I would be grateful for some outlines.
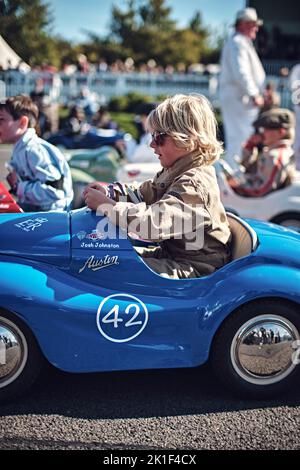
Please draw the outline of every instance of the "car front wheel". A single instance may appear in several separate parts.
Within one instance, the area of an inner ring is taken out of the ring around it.
[[[211,357],[212,366],[217,377],[228,387],[239,395],[255,398],[266,398],[291,389],[299,377],[300,367],[300,311],[299,307],[280,300],[261,300],[243,306],[225,321],[216,335],[212,346]]]
[[[38,345],[33,335],[29,329],[19,318],[7,311],[0,310],[0,403],[8,402],[25,392],[33,383],[36,379],[42,367],[43,358]]]

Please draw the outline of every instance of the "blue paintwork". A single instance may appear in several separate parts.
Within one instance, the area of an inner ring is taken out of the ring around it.
[[[276,297],[290,300],[300,304],[300,235],[284,228],[270,224],[248,221],[257,233],[259,240],[258,248],[249,256],[236,260],[209,276],[196,279],[174,280],[161,277],[148,268],[134,250],[130,241],[123,232],[89,210],[81,209],[70,213],[0,214],[0,307],[13,312],[25,321],[36,337],[46,358],[54,365],[64,370],[75,372],[156,368],[189,367],[202,364],[207,360],[213,336],[225,318],[241,305],[257,298]],[[98,235],[95,231],[98,223]]]

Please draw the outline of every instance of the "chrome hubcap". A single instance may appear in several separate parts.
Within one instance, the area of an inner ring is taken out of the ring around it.
[[[231,359],[233,367],[240,377],[251,383],[259,385],[269,385],[281,381],[291,373],[297,365],[293,358],[295,341],[300,339],[299,332],[295,326],[285,318],[275,315],[260,315],[250,320],[239,329],[233,339],[231,346]]]
[[[0,316],[0,389],[3,388],[11,383],[20,375],[24,368],[28,357],[28,351],[27,342],[22,332],[18,327],[18,326],[9,320]]]

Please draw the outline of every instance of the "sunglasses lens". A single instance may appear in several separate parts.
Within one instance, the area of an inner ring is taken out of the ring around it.
[[[162,146],[164,142],[164,135],[160,134],[158,134],[156,138],[156,144],[160,146]]]
[[[158,146],[162,146],[164,143],[166,135],[165,133],[155,133],[155,131],[152,135],[153,142]]]

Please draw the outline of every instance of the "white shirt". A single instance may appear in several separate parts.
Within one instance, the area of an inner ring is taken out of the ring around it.
[[[242,34],[236,32],[228,38],[223,48],[221,60],[220,87],[220,93],[225,92],[229,90],[238,97],[242,98],[255,96],[261,93],[265,79],[265,73],[263,67],[254,47],[252,40]]]

